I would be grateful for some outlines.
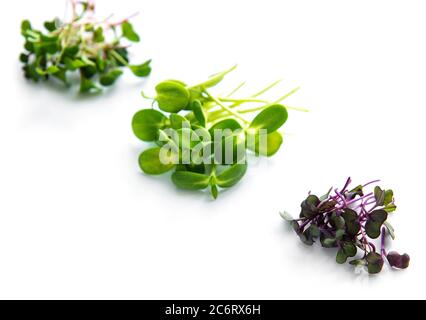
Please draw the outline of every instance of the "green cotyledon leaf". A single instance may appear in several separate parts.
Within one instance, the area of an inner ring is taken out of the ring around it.
[[[255,152],[256,155],[260,155],[270,157],[276,154],[279,150],[283,142],[282,134],[276,131],[269,134],[263,135],[261,134],[250,137],[254,140],[251,144],[250,142],[247,144],[249,149]]]
[[[206,115],[203,109],[203,107],[200,101],[198,100],[194,100],[191,104],[191,108],[194,113],[195,117],[200,125],[200,126],[205,127],[206,125],[207,120]]]
[[[185,87],[178,83],[170,81],[166,81],[157,85],[156,88],[157,95],[156,99],[158,103],[160,109],[166,112],[176,113],[186,108],[189,103],[190,99],[190,93]]]
[[[162,158],[161,152],[161,148],[152,148],[146,150],[140,155],[139,159],[139,163],[140,167],[144,173],[151,175],[161,175],[171,170],[176,166],[173,162],[174,159],[172,155],[167,159]]]
[[[133,25],[129,22],[127,21],[122,24],[122,33],[125,38],[132,42],[138,42],[140,41],[140,37],[135,31]]]
[[[134,134],[140,139],[144,141],[155,141],[158,137],[158,130],[162,129],[166,126],[168,119],[160,112],[156,110],[150,109],[145,109],[136,113],[133,118],[132,122],[132,126]]]
[[[105,74],[100,77],[100,84],[104,86],[110,86],[114,84],[117,80],[123,73],[124,72],[119,69],[113,69],[115,70],[110,70],[109,72]]]
[[[186,171],[177,171],[173,173],[172,178],[173,183],[179,188],[189,190],[201,190],[205,189],[209,186],[210,180],[210,176],[203,174]]]
[[[229,188],[234,186],[235,185],[243,178],[247,171],[247,164],[238,164],[239,163],[232,165],[232,166],[216,176],[215,180],[217,185],[222,188]]]
[[[150,60],[138,65],[129,65],[129,67],[133,74],[138,77],[146,77],[151,74],[152,69],[150,63],[151,65],[151,60]]]
[[[282,105],[276,104],[277,105],[272,105],[268,107],[259,113],[251,123],[249,127],[249,133],[255,133],[262,129],[266,130],[268,134],[276,131],[287,121],[288,117],[288,113],[286,108]]]

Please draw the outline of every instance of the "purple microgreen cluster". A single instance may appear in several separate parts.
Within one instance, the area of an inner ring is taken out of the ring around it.
[[[337,248],[336,263],[343,264],[351,258],[350,265],[365,267],[370,274],[378,274],[382,269],[386,259],[390,266],[397,269],[405,269],[409,266],[410,258],[407,254],[401,255],[396,252],[387,253],[385,246],[385,241],[388,235],[393,239],[395,238],[393,226],[387,221],[389,213],[393,212],[397,209],[392,190],[385,190],[376,185],[372,192],[366,192],[365,189],[370,188],[380,181],[374,181],[350,189],[351,179],[349,178],[342,189],[330,189],[328,193],[321,197],[311,194],[302,202],[299,219],[294,219],[286,212],[280,214],[284,219],[290,222],[293,228],[304,244],[312,245],[318,240],[324,248]],[[380,248],[374,243],[373,239],[380,239]]]

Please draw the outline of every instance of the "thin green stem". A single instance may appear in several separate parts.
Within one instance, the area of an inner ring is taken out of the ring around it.
[[[214,111],[209,113],[208,116],[209,121],[211,119],[216,119],[216,118],[221,116],[226,113],[221,109],[221,110]]]
[[[56,66],[57,65],[61,62],[61,61],[70,41],[71,33],[73,29],[73,24],[69,24],[66,29],[64,27],[63,32],[63,37],[61,38],[62,48],[62,49],[57,60]]]
[[[34,32],[31,30],[26,30],[25,33],[33,38],[34,38],[35,41],[38,41],[40,39],[40,35],[39,34]]]
[[[262,110],[272,105],[281,103],[284,100],[294,94],[301,89],[299,88],[301,87],[297,87],[277,100],[273,102],[260,107],[253,108],[242,110],[238,110],[239,114],[249,113]],[[309,109],[297,107],[288,106],[284,106],[288,109],[303,112],[309,112]]]
[[[247,120],[238,113],[233,110],[227,106],[225,105],[215,97],[209,93],[209,91],[205,89],[204,91],[210,99],[214,101],[220,107],[236,117],[245,123],[246,123],[250,122]]]
[[[270,90],[282,81],[281,79],[279,80],[278,80],[269,85],[265,88],[255,94],[250,96],[249,99],[251,98],[255,98],[265,93]],[[228,107],[232,108],[235,108],[239,106],[245,102],[247,101],[238,101],[240,102],[236,102],[230,106]],[[269,101],[261,101],[264,102],[269,103]]]
[[[277,85],[283,80],[279,79],[257,93],[251,96],[252,97],[254,98],[259,96],[265,93],[270,90]]]
[[[252,108],[239,111],[237,111],[241,114],[242,114],[250,113],[262,110],[266,107],[265,106],[261,106],[261,107]]]
[[[220,120],[225,119],[229,116],[225,115],[221,115],[223,116],[212,118],[213,119],[209,119],[209,123],[214,123],[219,121]],[[249,122],[243,122],[248,125]]]
[[[251,102],[256,103],[269,103],[269,101],[265,100],[249,98],[237,99],[230,98],[226,98],[218,97],[218,100],[225,102],[245,103]]]
[[[298,87],[292,90],[288,93],[281,97],[277,100],[272,103],[273,104],[277,104],[281,102],[297,92],[298,91],[300,90],[300,87]]]
[[[291,106],[285,106],[287,109],[296,111],[305,112],[310,112],[310,110],[306,108],[297,107]]]
[[[237,67],[237,65],[236,65],[231,68],[227,70],[220,73],[214,75],[207,80],[198,84],[188,87],[187,89],[203,88],[211,83],[218,82],[222,80],[224,76],[235,70]]]
[[[129,67],[129,65],[127,61],[114,50],[112,50],[110,51],[112,56],[119,62],[127,67]]]
[[[141,96],[146,99],[151,100],[155,100],[155,98],[151,97],[147,95],[146,95],[144,91],[141,91]]]
[[[247,82],[243,82],[240,84],[225,97],[229,98],[230,97],[240,90],[246,83]]]
[[[211,101],[206,101],[204,104],[204,109],[208,111],[217,106],[218,105]]]
[[[271,105],[267,105],[265,106],[259,107],[242,110],[238,111],[241,114],[249,113],[259,111],[264,109]],[[305,108],[295,107],[285,105],[284,107],[287,109],[303,112],[309,112],[309,110]]]

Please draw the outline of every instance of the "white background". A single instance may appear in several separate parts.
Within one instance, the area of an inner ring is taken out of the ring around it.
[[[19,29],[22,18],[29,18],[39,27],[44,20],[63,15],[65,1],[15,1],[6,4],[1,11],[0,142],[0,298],[53,298],[208,299],[375,298],[425,298],[424,204],[426,87],[425,1],[338,0],[256,1],[204,0],[98,1],[98,14],[104,18],[114,11],[117,18],[141,11],[134,23],[143,41],[131,49],[135,63],[153,57],[153,74],[147,81],[136,80],[128,72],[115,88],[98,97],[84,98],[53,85],[35,85],[24,80],[17,59],[22,46]],[[142,89],[151,93],[156,82],[169,78],[178,78],[191,83],[236,64],[240,66],[223,85],[225,91],[245,79],[253,90],[280,78],[284,80],[275,97],[301,84],[303,90],[288,100],[288,104],[310,108],[310,114],[291,112],[287,125],[284,148],[264,166],[253,166],[241,184],[212,201],[207,194],[177,191],[167,177],[153,178],[141,174],[137,164],[138,154],[147,146],[133,136],[130,123],[135,112],[150,105],[139,96]],[[390,219],[398,234],[392,248],[411,254],[412,264],[408,270],[401,272],[385,269],[379,276],[355,274],[351,266],[335,264],[333,250],[305,247],[279,217],[278,212],[285,209],[298,214],[300,203],[309,190],[322,194],[332,185],[341,186],[350,174],[357,184],[380,178],[384,188],[394,188],[399,209]]]

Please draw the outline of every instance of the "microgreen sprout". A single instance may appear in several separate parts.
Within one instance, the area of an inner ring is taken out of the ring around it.
[[[179,80],[169,80],[159,83],[156,87],[156,94],[152,101],[153,108],[141,110],[135,114],[132,124],[134,134],[142,141],[154,142],[157,146],[143,152],[138,160],[143,173],[154,175],[162,174],[173,170],[172,181],[178,188],[193,190],[202,190],[210,188],[212,196],[216,199],[220,189],[233,187],[243,178],[247,170],[247,153],[251,152],[257,156],[272,156],[277,153],[283,143],[283,137],[279,131],[288,119],[287,107],[280,103],[297,91],[296,89],[276,100],[270,101],[260,98],[265,93],[277,85],[278,80],[250,97],[234,97],[243,84],[240,85],[225,96],[216,96],[210,89],[221,83],[225,76],[236,68],[232,68],[214,75],[206,80],[195,85],[189,85]]]
[[[293,219],[290,214],[284,212],[280,215],[290,223],[302,242],[307,245],[313,245],[318,239],[324,248],[337,248],[336,262],[340,264],[346,263],[349,258],[354,258],[349,264],[356,266],[365,267],[371,275],[381,271],[386,259],[391,267],[403,270],[409,266],[410,258],[407,254],[401,255],[396,252],[387,253],[385,246],[385,241],[388,235],[395,240],[394,229],[387,220],[389,214],[395,211],[396,207],[392,190],[384,190],[377,186],[370,193],[364,190],[380,181],[373,181],[364,185],[359,185],[353,189],[349,188],[352,179],[349,178],[341,190],[331,188],[328,193],[321,197],[311,194],[302,202],[300,215],[298,219]],[[373,243],[375,239],[380,239],[379,244]]]
[[[123,73],[123,67],[129,68],[136,77],[146,77],[151,73],[150,60],[138,65],[130,64],[128,54],[129,42],[139,42],[140,38],[129,21],[131,17],[115,22],[110,21],[111,17],[99,21],[95,19],[95,5],[93,0],[80,1],[71,0],[72,14],[70,21],[66,22],[56,19],[44,23],[45,31],[34,29],[28,20],[22,21],[21,32],[25,40],[25,51],[20,56],[20,61],[24,64],[23,69],[26,78],[36,82],[53,78],[57,79],[70,86],[69,73],[79,72],[81,93],[101,91],[101,86],[106,87],[113,85]]]

